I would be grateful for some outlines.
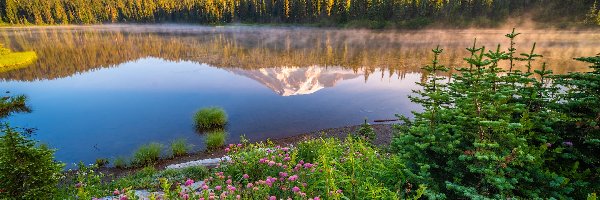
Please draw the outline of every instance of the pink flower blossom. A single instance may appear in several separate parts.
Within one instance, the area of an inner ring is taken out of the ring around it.
[[[268,165],[271,166],[275,165],[276,163],[273,161],[269,161]]]
[[[293,181],[297,180],[298,176],[296,175],[292,175],[294,176],[290,176],[288,179],[289,181]]]
[[[300,190],[300,188],[296,186],[292,188],[292,191],[295,192],[299,192]]]
[[[184,200],[188,200],[189,199],[189,195],[187,194],[183,194],[182,197]]]
[[[276,200],[278,199],[274,196],[270,196],[269,200]]]
[[[249,175],[247,174],[243,174],[243,178],[246,179],[250,178],[249,177]]]
[[[113,196],[114,194],[115,196],[120,194],[120,191],[117,189],[116,188],[113,192]]]
[[[187,179],[185,183],[185,186],[189,186],[188,187],[194,183],[195,182],[191,179]]]
[[[208,185],[203,185],[202,188],[204,190],[208,190],[209,189]]]
[[[253,184],[252,183],[248,183],[246,187],[248,188],[252,188],[253,186]]]
[[[120,197],[120,200],[128,200],[128,197],[125,195],[124,195]]]
[[[230,148],[225,148],[225,152],[227,153],[230,152]]]
[[[227,184],[231,184],[232,182],[231,178],[230,180],[229,178],[226,182]]]
[[[215,190],[221,190],[222,188],[223,187],[219,185],[215,187]]]
[[[279,172],[279,176],[282,177],[286,177],[289,175],[285,172]]]

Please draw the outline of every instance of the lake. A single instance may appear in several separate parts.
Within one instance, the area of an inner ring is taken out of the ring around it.
[[[489,48],[496,48],[499,42],[507,50],[508,40],[503,36],[511,30],[440,30],[394,31],[345,30],[309,28],[235,26],[215,27],[171,25],[104,25],[87,26],[0,28],[0,42],[15,51],[35,51],[39,58],[33,65],[24,68],[0,73],[0,89],[15,94],[26,94],[34,112],[14,115],[8,119],[13,126],[38,128],[34,138],[57,149],[57,159],[69,163],[81,161],[92,162],[97,158],[111,158],[122,155],[129,156],[138,146],[151,142],[167,143],[178,138],[185,138],[199,150],[204,148],[204,135],[195,131],[192,121],[193,114],[202,107],[213,106],[223,107],[229,115],[229,142],[236,142],[242,134],[252,141],[291,136],[320,129],[359,124],[365,120],[393,119],[395,114],[411,115],[411,111],[422,109],[406,98],[426,76],[419,68],[429,63],[432,58],[431,49],[438,45],[445,50],[440,62],[451,67],[461,66],[468,53],[465,48],[473,45],[474,39]],[[536,52],[545,56],[534,64],[539,67],[543,61],[556,73],[587,71],[586,65],[571,59],[575,57],[588,56],[600,53],[600,32],[586,31],[521,30],[522,34],[516,39],[518,52],[529,52],[533,43],[537,41]],[[455,71],[451,71],[440,76],[448,76]]]

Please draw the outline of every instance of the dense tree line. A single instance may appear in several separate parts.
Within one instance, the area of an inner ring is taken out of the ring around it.
[[[547,21],[554,21],[568,16],[571,21],[575,19],[583,21],[587,12],[594,3],[593,0],[411,0],[0,0],[0,19],[3,23],[14,24],[81,24],[131,22],[151,23],[157,22],[217,23],[240,22],[255,22],[312,23],[317,22],[335,24],[351,22],[361,22],[373,23],[390,22],[407,26],[416,26],[427,24],[432,21],[451,21],[459,23],[479,20],[489,24],[497,23],[508,16],[534,12],[541,14],[536,19]]]

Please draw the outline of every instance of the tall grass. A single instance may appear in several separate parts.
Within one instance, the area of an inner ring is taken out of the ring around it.
[[[217,107],[207,107],[209,108],[204,108],[197,111],[194,117],[194,120],[196,128],[200,130],[213,129],[218,128],[222,128],[226,125],[228,118],[227,114],[226,113],[223,108]]]
[[[209,132],[206,136],[205,142],[207,147],[207,149],[215,149],[221,147],[225,145],[225,141],[227,137],[227,133],[225,131],[221,130],[217,130],[215,131]]]
[[[116,168],[126,168],[128,166],[128,162],[127,158],[123,156],[119,156],[114,159],[113,163]]]
[[[171,143],[170,149],[173,156],[180,156],[188,154],[191,151],[194,145],[188,144],[186,140],[182,138],[179,139],[177,139],[172,142]]]
[[[143,145],[134,153],[133,158],[133,164],[138,165],[138,166],[150,164],[156,162],[160,157],[163,146],[162,144],[156,143],[151,143],[149,144]]]

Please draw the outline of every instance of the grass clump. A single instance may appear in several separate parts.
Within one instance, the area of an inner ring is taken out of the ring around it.
[[[113,163],[116,168],[126,168],[128,164],[127,158],[123,157],[124,156],[119,156],[114,159]]]
[[[197,111],[194,117],[194,120],[196,128],[200,130],[213,129],[218,128],[222,128],[226,125],[228,118],[226,113],[223,108],[217,107],[207,107],[209,108],[204,108]]]
[[[134,153],[133,158],[133,163],[137,166],[150,164],[156,162],[160,157],[161,152],[163,147],[163,145],[158,143],[151,143],[149,144],[143,145]]]
[[[219,130],[210,132],[206,135],[206,139],[205,142],[208,149],[213,149],[224,146],[227,135],[228,134],[224,131],[222,130]]]
[[[103,167],[109,164],[109,160],[105,158],[99,158],[95,160],[95,165],[97,165],[99,167]]]
[[[192,149],[193,145],[189,144],[188,144],[186,140],[182,138],[174,140],[171,144],[170,149],[173,156],[182,156],[188,154]]]

